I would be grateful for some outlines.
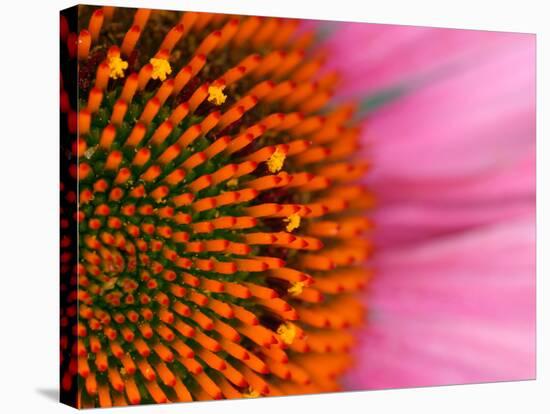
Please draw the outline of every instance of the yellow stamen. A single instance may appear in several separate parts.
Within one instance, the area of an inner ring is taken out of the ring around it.
[[[167,75],[171,74],[172,70],[170,64],[167,59],[157,58],[151,58],[150,61],[153,67],[153,70],[151,76],[152,79],[159,79],[162,81],[166,80]]]
[[[297,333],[295,325],[289,322],[280,325],[277,330],[277,333],[280,337],[283,342],[288,345],[292,344],[295,338]]]
[[[238,184],[238,178],[233,178],[227,181],[227,186],[232,187],[236,187]]]
[[[287,224],[286,229],[289,233],[296,229],[299,228],[301,221],[301,217],[296,213],[289,215],[284,221],[289,224]]]
[[[128,63],[120,58],[120,55],[116,54],[108,57],[108,63],[110,71],[110,78],[116,79],[124,77],[124,72],[128,67]]]
[[[113,278],[108,280],[104,282],[102,287],[100,291],[105,292],[111,290],[115,287],[117,280],[117,278],[115,277]],[[114,270],[115,269],[110,269],[110,271]]]
[[[271,173],[275,173],[281,170],[283,166],[286,157],[285,153],[281,151],[277,148],[275,152],[271,155],[267,161],[267,165],[269,170]]]
[[[252,388],[253,387],[249,387],[248,390],[249,391],[244,393],[241,395],[245,398],[255,398],[260,397],[260,393]]]
[[[222,86],[209,86],[208,90],[209,98],[208,96],[208,101],[218,106],[223,104],[225,101],[227,97],[223,92],[223,90],[225,87],[224,85]]]
[[[290,285],[292,286],[287,290],[291,295],[296,296],[300,295],[303,291],[304,286],[305,288],[305,283],[303,282],[294,282]]]

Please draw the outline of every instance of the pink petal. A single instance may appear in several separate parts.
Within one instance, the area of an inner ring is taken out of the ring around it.
[[[412,246],[380,251],[374,265],[379,270],[365,298],[371,312],[369,325],[363,333],[357,351],[357,369],[348,376],[347,385],[353,389],[386,388],[509,380],[529,379],[535,377],[535,286],[534,263],[535,224],[532,215],[509,223],[495,225],[442,239],[436,239]]]
[[[460,62],[480,59],[490,50],[499,46],[507,46],[512,42],[517,40],[518,35],[510,33],[465,30],[361,23],[341,23],[324,45],[330,50],[329,68],[346,73],[345,81],[339,91],[340,95],[349,96],[360,91],[372,92],[415,79],[444,66]]]
[[[372,170],[364,182],[380,202],[372,214],[376,227],[373,236],[377,250],[373,264],[376,275],[364,299],[370,311],[369,325],[360,335],[356,368],[349,374],[346,385],[352,389],[401,387],[534,378],[535,372],[535,284],[534,267],[535,227],[535,39],[534,35],[411,27],[351,24],[341,26],[325,44],[332,52],[331,65],[342,72],[344,85],[338,96],[366,99],[383,90],[400,90],[398,97],[372,112],[365,123],[364,148],[360,156],[372,162]]]
[[[371,158],[375,167],[372,179],[383,187],[384,180],[411,179],[439,181],[460,177],[478,177],[494,170],[505,169],[519,159],[534,155],[535,146],[535,93],[534,42],[532,37],[521,37],[508,46],[489,51],[490,58],[480,61],[473,61],[459,72],[451,74],[446,78],[427,85],[380,110],[367,123],[367,139],[372,142],[371,151],[365,154]]]

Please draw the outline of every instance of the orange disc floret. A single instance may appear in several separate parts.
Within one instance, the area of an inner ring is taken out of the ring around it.
[[[76,203],[73,225],[78,227],[79,262],[66,272],[68,282],[61,288],[75,293],[61,312],[67,326],[71,314],[78,342],[69,348],[69,333],[62,337],[62,348],[72,356],[63,364],[62,387],[76,387],[78,407],[88,407],[327,392],[339,389],[338,378],[351,363],[349,352],[354,340],[348,330],[362,322],[363,308],[354,294],[366,284],[370,274],[363,267],[373,249],[365,235],[371,226],[364,213],[373,203],[372,195],[357,183],[367,166],[353,159],[359,144],[357,126],[352,121],[350,106],[329,106],[335,82],[326,82],[321,75],[324,60],[308,52],[312,34],[298,34],[296,20],[198,13],[78,6],[82,27],[76,36],[63,21],[62,39],[78,69],[78,103],[63,99],[64,113],[77,114],[78,129],[69,119],[78,163],[69,168],[81,194],[66,197]],[[64,250],[71,246],[70,222],[63,221],[68,234],[62,240]]]

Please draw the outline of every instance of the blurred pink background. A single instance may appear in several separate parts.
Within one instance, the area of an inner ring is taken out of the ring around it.
[[[330,23],[320,30],[328,32],[322,44],[330,51],[328,66],[341,72],[343,77],[340,99],[357,99],[365,110],[363,158],[371,161],[373,166],[365,182],[378,198],[378,207],[371,213],[377,227],[373,235],[377,249],[374,261],[368,264],[377,270],[363,300],[369,311],[367,326],[360,332],[355,355],[357,363],[346,379],[347,389],[373,389],[531,379],[535,376],[535,35],[353,23]],[[379,96],[390,97],[381,105]]]

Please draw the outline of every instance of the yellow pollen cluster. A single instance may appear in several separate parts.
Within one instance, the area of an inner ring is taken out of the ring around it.
[[[279,326],[277,330],[277,333],[280,337],[283,342],[288,345],[292,344],[295,338],[297,333],[295,325],[291,323],[284,323]]]
[[[300,295],[303,291],[304,286],[305,288],[305,283],[303,282],[295,282],[291,284],[291,287],[287,290],[291,295],[296,296]]]
[[[301,221],[301,217],[296,213],[289,215],[284,221],[289,224],[287,224],[286,229],[289,233],[296,229],[299,228]]]
[[[154,79],[159,79],[162,81],[166,80],[167,75],[171,74],[172,70],[170,64],[167,59],[157,58],[151,58],[150,61],[153,67],[151,78]]]
[[[124,70],[128,68],[128,62],[121,59],[119,55],[115,55],[108,58],[108,63],[110,71],[110,78],[116,79],[124,77]]]
[[[223,92],[224,87],[226,86],[209,86],[208,90],[209,98],[208,96],[208,101],[218,106],[223,104],[225,101],[227,97]]]
[[[252,388],[253,387],[249,387],[248,392],[242,394],[243,397],[246,398],[255,398],[260,397],[260,393]]]
[[[239,181],[238,182],[238,178],[233,178],[227,181],[227,186],[231,187],[235,187],[237,186]]]
[[[267,163],[268,168],[271,173],[275,173],[281,170],[283,166],[286,157],[285,153],[281,151],[277,148],[274,153],[270,156],[266,163]]]

